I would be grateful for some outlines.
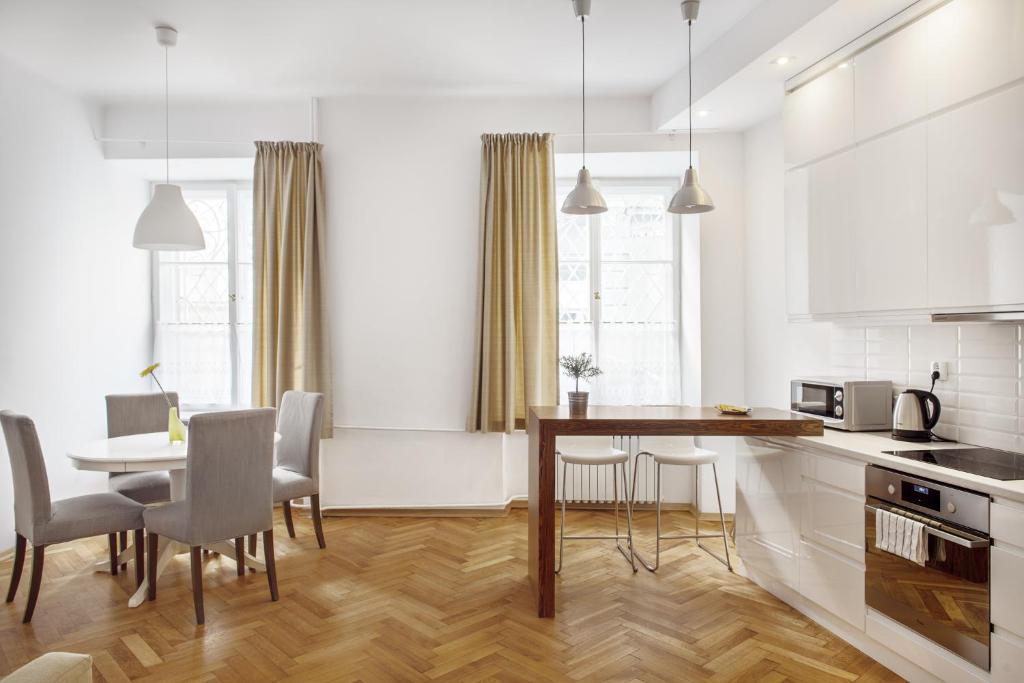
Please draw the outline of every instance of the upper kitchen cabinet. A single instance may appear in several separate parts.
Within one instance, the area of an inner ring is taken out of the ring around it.
[[[787,95],[784,104],[785,163],[789,166],[799,165],[824,156],[854,143],[854,86],[853,69],[845,68],[832,70],[800,87]]]
[[[963,101],[1024,76],[1024,0],[954,0],[924,18],[922,22],[927,30],[928,53],[926,63],[927,69],[928,110],[934,112]]]
[[[855,189],[857,183],[855,150],[850,150],[812,164],[809,168],[808,195],[808,259],[809,307],[812,314],[848,313],[858,310],[858,275],[856,264],[858,201]]]
[[[932,308],[1018,304],[1024,301],[1024,122],[1024,84],[945,113],[928,122],[928,222],[929,304]]]
[[[853,249],[847,258],[854,257],[858,286],[853,294],[854,309],[858,311],[882,311],[919,309],[928,306],[927,140],[925,123],[920,123],[858,146],[855,150],[855,177],[854,194],[860,198],[854,212]]]
[[[855,127],[857,140],[864,140],[924,116],[928,110],[927,84],[928,28],[922,21],[916,21],[858,54],[852,62],[855,87]]]
[[[806,167],[785,172],[785,229],[787,314],[794,317],[805,316],[810,313],[809,289],[808,214],[809,171]]]

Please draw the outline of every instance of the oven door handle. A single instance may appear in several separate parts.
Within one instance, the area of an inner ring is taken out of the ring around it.
[[[965,548],[974,549],[988,548],[991,544],[989,539],[972,535],[959,531],[953,532],[945,530],[947,528],[936,528],[931,521],[924,517],[915,515],[910,515],[889,507],[879,507],[866,504],[865,510],[873,513],[880,509],[905,518],[920,522],[924,525],[924,529],[926,533]]]

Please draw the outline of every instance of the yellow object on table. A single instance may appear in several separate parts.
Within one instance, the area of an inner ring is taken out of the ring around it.
[[[748,406],[741,406],[721,403],[714,406],[720,413],[730,415],[746,415],[751,412],[751,408]]]

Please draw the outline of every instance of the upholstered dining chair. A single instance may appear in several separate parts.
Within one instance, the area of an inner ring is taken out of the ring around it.
[[[135,545],[136,581],[141,584],[143,577],[143,505],[114,492],[84,495],[51,502],[46,466],[34,423],[29,417],[4,410],[0,412],[0,420],[8,449],[13,478],[16,542],[14,562],[6,602],[12,602],[16,595],[25,558],[27,542],[33,546],[31,583],[23,623],[30,623],[37,602],[42,576],[45,548],[54,544],[106,534],[112,546],[117,532],[129,530],[134,532]],[[111,572],[116,573],[116,554],[111,553]]]
[[[105,396],[107,423],[107,438],[113,438],[131,435],[166,431],[168,427],[168,400],[174,408],[179,408],[179,398],[177,392],[168,392],[166,400],[162,393],[114,394]],[[145,505],[168,502],[170,498],[170,484],[168,471],[121,473],[113,472],[109,474],[108,489]],[[120,552],[127,548],[127,534],[123,532],[120,536]]]
[[[288,391],[283,394],[278,413],[278,433],[282,434],[276,450],[276,465],[273,472],[273,502],[281,504],[288,534],[292,538],[296,537],[291,511],[291,501],[306,496],[310,498],[311,515],[317,543],[322,550],[325,546],[319,497],[319,455],[321,427],[323,418],[323,395],[318,393],[295,391]],[[253,534],[249,539],[249,553],[255,554],[256,538]]]
[[[145,509],[148,549],[152,553],[148,566],[148,599],[156,599],[156,563],[159,535],[189,546],[195,616],[198,624],[204,624],[201,547],[205,544],[234,539],[236,549],[242,549],[246,535],[262,532],[266,568],[272,602],[278,599],[273,543],[272,479],[275,421],[273,407],[195,415],[189,421],[185,500]]]

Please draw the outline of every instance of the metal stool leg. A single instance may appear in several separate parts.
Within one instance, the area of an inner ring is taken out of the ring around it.
[[[566,477],[567,465],[563,460],[562,477],[562,493],[560,523],[558,566],[555,571],[555,575],[561,572],[564,549],[565,529],[566,505]]]
[[[623,495],[625,499],[627,526],[627,533],[626,537],[628,549],[628,554],[619,542],[620,535],[616,526],[616,546],[619,551],[625,558],[629,562],[634,573],[638,571],[636,563],[636,555],[633,542],[632,517],[632,505],[629,497],[628,462],[621,463],[622,473]],[[613,478],[617,479],[615,471],[615,466],[613,464]],[[617,503],[619,493],[617,487],[615,497]]]
[[[729,555],[728,546],[728,537],[725,526],[717,475],[717,468],[715,463],[711,463],[715,480],[716,496],[718,504],[722,533],[702,535],[698,533],[695,535],[697,546],[702,550],[724,564],[730,572],[733,571]],[[700,543],[701,538],[721,538],[725,549],[725,556],[724,558]],[[697,525],[699,526],[699,516]]]

